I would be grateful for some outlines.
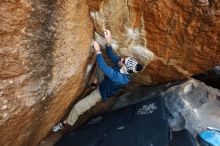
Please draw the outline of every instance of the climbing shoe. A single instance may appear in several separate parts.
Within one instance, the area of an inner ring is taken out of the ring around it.
[[[59,123],[55,125],[52,129],[53,132],[57,132],[62,129],[64,129],[62,128],[66,125],[62,122],[59,122]]]

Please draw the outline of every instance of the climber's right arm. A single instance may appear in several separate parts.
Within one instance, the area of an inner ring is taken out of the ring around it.
[[[106,47],[106,51],[107,55],[116,66],[118,63],[119,60],[120,62],[120,57],[113,53],[112,46],[111,47],[111,42],[112,38],[111,33],[109,30],[104,30],[104,32],[105,38],[107,43],[105,47]]]

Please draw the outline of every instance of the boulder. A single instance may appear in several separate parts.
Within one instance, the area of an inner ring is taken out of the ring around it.
[[[218,112],[220,108],[219,106],[220,102],[220,91],[211,87],[207,86],[203,83],[199,81],[195,80],[192,79],[178,86],[168,89],[163,95],[165,98],[165,102],[168,109],[171,114],[170,122],[174,131],[178,130],[182,128],[186,128],[187,129],[194,135],[198,134],[200,132],[208,127],[213,127],[220,128],[220,113]],[[180,122],[176,122],[173,120],[180,121],[185,121],[185,124],[181,124]],[[178,118],[182,118],[182,120],[180,119]]]
[[[144,71],[139,75],[135,76],[134,83],[145,84],[155,84],[179,79],[188,78],[194,74],[203,72],[220,64],[219,34],[220,30],[220,7],[217,0],[205,0],[191,1],[185,0],[181,1],[161,0],[154,1],[144,0],[114,0],[114,2],[110,0],[94,0],[96,1],[87,0],[90,8],[90,14],[94,24],[96,37],[102,45],[103,43],[103,34],[102,29],[106,28],[111,30],[113,35],[113,47],[117,53],[123,56],[132,56],[145,65]]]
[[[62,0],[55,1],[39,0],[4,0],[0,2],[0,55],[0,95],[0,146],[26,146],[37,145],[39,141],[47,135],[53,125],[58,122],[66,111],[71,102],[75,102],[78,96],[84,88],[89,74],[89,66],[87,72],[87,66],[91,64],[91,53],[89,47],[91,43],[93,35],[93,29],[88,10],[89,10],[85,0],[80,1]]]

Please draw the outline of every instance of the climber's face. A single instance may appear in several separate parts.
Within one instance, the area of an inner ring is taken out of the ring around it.
[[[124,65],[125,67],[125,58],[121,58],[121,59],[118,63],[118,64],[121,69]]]

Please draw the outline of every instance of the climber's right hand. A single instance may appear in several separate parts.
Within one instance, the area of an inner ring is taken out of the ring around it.
[[[109,44],[110,46],[112,37],[111,35],[111,32],[109,30],[105,29],[104,28],[104,32],[105,38],[107,42],[107,44]]]

